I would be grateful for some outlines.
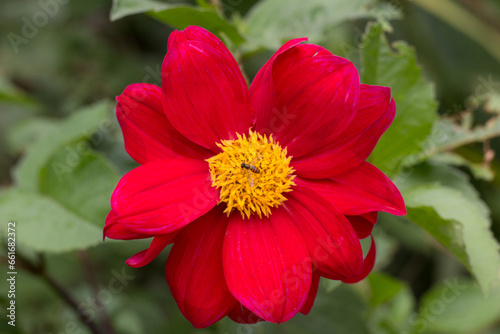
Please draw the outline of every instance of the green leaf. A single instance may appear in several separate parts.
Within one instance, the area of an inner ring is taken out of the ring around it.
[[[69,211],[49,197],[42,195],[23,191],[23,190],[12,188],[0,193],[0,215],[4,221],[15,221],[16,237],[16,244],[19,246],[26,246],[36,251],[45,252],[62,252],[83,249],[96,245],[102,241],[102,230],[86,220]],[[2,227],[4,235],[7,231],[7,224],[3,222]]]
[[[424,184],[430,184],[432,183],[450,187],[460,191],[463,196],[469,200],[471,204],[475,205],[486,218],[490,215],[490,211],[487,205],[482,201],[478,192],[471,184],[469,176],[462,171],[452,166],[444,164],[439,161],[433,159],[427,162],[423,163],[416,166],[412,167],[411,175],[405,178],[395,177],[395,183],[402,192],[416,186]]]
[[[441,284],[426,293],[422,299],[422,301],[417,319],[413,321],[413,332],[420,333],[483,333],[483,329],[494,324],[500,317],[500,285],[494,286],[491,290],[489,296],[485,298],[475,283],[469,280],[453,278],[454,279],[447,279]]]
[[[396,9],[386,4],[380,4],[372,0],[352,0],[348,1],[340,0],[265,0],[256,4],[247,15],[246,34],[253,44],[271,49],[277,49],[287,40],[299,37],[309,37],[311,42],[317,43],[322,41],[327,30],[349,20],[361,18],[372,18],[377,17],[387,19],[398,17],[399,13]]]
[[[109,118],[109,113],[111,109],[111,104],[107,101],[102,101],[82,109],[74,113],[66,120],[50,135],[43,137],[33,145],[29,147],[26,153],[14,171],[14,177],[16,185],[24,189],[35,191],[38,189],[40,171],[47,161],[59,148],[72,142],[75,142],[84,138],[89,138],[99,127],[104,125]]]
[[[111,166],[103,156],[90,151],[83,141],[77,145],[67,146],[56,153],[41,170],[40,185],[40,192],[52,198],[69,210],[97,226],[102,227],[106,216],[110,209],[110,198],[113,190],[119,180],[119,176],[115,168]]]
[[[171,8],[181,6],[177,5],[163,3],[158,1],[150,0],[113,0],[113,2],[110,14],[110,20],[113,21],[120,19],[124,17],[132,15],[146,12],[151,11],[160,11]]]
[[[60,121],[43,117],[31,117],[18,123],[7,131],[7,141],[9,148],[12,152],[19,152],[44,136],[55,131]]]
[[[183,6],[181,7],[174,7],[158,12],[150,12],[150,15],[162,22],[179,29],[184,29],[190,25],[195,25],[200,26],[210,31],[215,34],[220,38],[224,40],[224,36],[228,38],[237,46],[244,42],[244,39],[235,26],[221,17],[212,9],[199,8],[187,6]]]
[[[195,25],[200,26],[210,31],[215,34],[220,38],[228,37],[236,46],[244,42],[244,39],[235,26],[222,17],[212,8],[201,8],[187,5],[173,4],[168,4],[150,0],[114,0],[110,16],[111,21],[113,21],[131,15],[141,13],[147,13],[160,21],[178,29],[184,29],[190,25]]]
[[[480,209],[459,191],[450,187],[437,184],[426,184],[417,186],[403,192],[408,213],[407,217],[424,229],[455,255],[474,276],[482,290],[486,293],[493,282],[498,279],[498,273],[500,262],[499,245],[491,233],[489,220]]]
[[[13,104],[34,105],[32,106],[38,105],[38,102],[22,91],[16,87],[0,72],[0,101],[4,102],[15,103]]]
[[[396,116],[392,124],[381,138],[370,157],[370,161],[390,176],[394,176],[399,170],[407,157],[420,152],[427,137],[431,132],[433,124],[437,117],[435,112],[437,106],[433,86],[425,82],[420,69],[417,64],[414,50],[404,42],[397,42],[393,43],[394,51],[389,45],[384,35],[381,24],[369,24],[361,46],[363,67],[362,80],[365,84],[379,85],[391,87],[391,92],[397,107]]]
[[[373,272],[366,278],[370,288],[370,303],[372,307],[369,314],[369,322],[371,325],[372,333],[401,333],[409,327],[408,319],[411,313],[414,309],[415,301],[412,293],[408,286],[403,282],[383,273]]]
[[[386,302],[397,294],[402,290],[404,285],[400,282],[392,277],[382,273],[375,273],[370,274],[367,279],[369,284],[371,293],[370,296],[370,304],[374,307]]]

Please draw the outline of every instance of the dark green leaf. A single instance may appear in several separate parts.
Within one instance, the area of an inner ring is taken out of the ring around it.
[[[179,29],[184,29],[190,25],[195,25],[200,26],[208,30],[217,35],[224,40],[224,36],[228,38],[237,46],[244,42],[244,39],[235,26],[218,15],[214,10],[186,6],[173,7],[159,12],[151,12],[150,15],[162,22]]]

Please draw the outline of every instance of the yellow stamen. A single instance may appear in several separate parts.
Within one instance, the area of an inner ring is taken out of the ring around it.
[[[243,218],[248,218],[253,214],[269,217],[272,207],[277,207],[285,200],[284,193],[292,191],[291,186],[295,185],[293,172],[293,168],[289,166],[291,157],[287,157],[287,149],[282,149],[278,143],[273,140],[272,134],[269,138],[251,130],[248,136],[237,134],[237,140],[223,140],[217,145],[221,148],[222,152],[208,159],[212,182],[212,186],[220,190],[220,203],[224,202],[228,205],[224,212],[229,215],[234,209],[239,210]]]

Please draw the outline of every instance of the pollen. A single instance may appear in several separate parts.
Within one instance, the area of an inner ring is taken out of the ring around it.
[[[220,203],[226,203],[227,207],[224,212],[228,215],[236,209],[240,212],[243,218],[248,218],[253,214],[257,214],[260,218],[264,216],[269,217],[272,208],[280,205],[286,200],[285,193],[292,191],[291,187],[296,184],[292,181],[295,177],[293,174],[294,170],[290,166],[291,156],[287,156],[287,150],[282,148],[271,136],[267,137],[256,132],[250,131],[248,135],[237,134],[237,139],[231,140],[222,140],[218,145],[222,152],[208,159],[213,188],[220,189]]]

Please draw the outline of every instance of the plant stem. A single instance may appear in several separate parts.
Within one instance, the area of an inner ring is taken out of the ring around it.
[[[78,304],[69,293],[66,289],[51,277],[48,274],[45,269],[45,262],[42,254],[39,255],[40,260],[38,265],[33,264],[32,262],[23,256],[19,253],[16,254],[17,259],[19,259],[20,265],[33,274],[38,276],[44,279],[48,284],[75,312],[78,316],[82,323],[88,327],[93,334],[99,334],[101,333],[96,323],[87,317],[86,317],[84,313],[79,310]]]
[[[79,251],[78,255],[84,267],[85,272],[87,281],[88,281],[91,288],[97,304],[100,310],[101,308],[103,312],[100,312],[100,317],[103,324],[105,328],[106,333],[111,334],[115,334],[114,327],[113,329],[112,323],[104,306],[101,301],[98,297],[99,287],[98,281],[93,267],[89,259],[87,251]]]

